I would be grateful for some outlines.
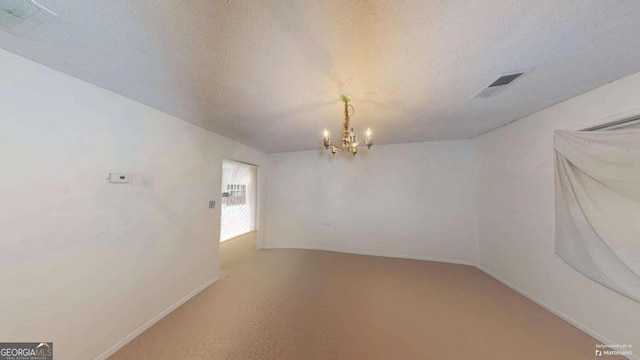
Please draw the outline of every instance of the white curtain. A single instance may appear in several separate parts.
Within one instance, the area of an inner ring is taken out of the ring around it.
[[[556,165],[556,254],[576,270],[597,282],[640,303],[640,129],[629,128],[620,130],[582,131],[557,131],[555,135]]]

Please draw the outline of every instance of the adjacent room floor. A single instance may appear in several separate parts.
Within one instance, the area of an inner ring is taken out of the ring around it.
[[[255,232],[222,244],[220,280],[156,324],[109,359],[351,359],[493,359],[592,359],[597,341],[472,266],[305,250],[262,250],[255,253]]]

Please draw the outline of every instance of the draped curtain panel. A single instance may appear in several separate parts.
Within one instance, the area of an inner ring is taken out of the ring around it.
[[[582,131],[555,131],[556,168],[556,238],[555,253],[573,268],[595,281],[640,303],[640,129],[633,128],[620,130]]]

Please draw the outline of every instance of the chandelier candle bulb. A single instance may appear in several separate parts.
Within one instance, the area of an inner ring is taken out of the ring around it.
[[[371,130],[369,127],[366,132],[365,143],[366,146],[370,149],[372,145]]]

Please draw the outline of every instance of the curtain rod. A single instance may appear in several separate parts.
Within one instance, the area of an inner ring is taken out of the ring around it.
[[[594,131],[603,129],[623,124],[640,120],[640,116],[637,116],[629,118],[615,121],[599,125],[584,129],[583,131]]]

